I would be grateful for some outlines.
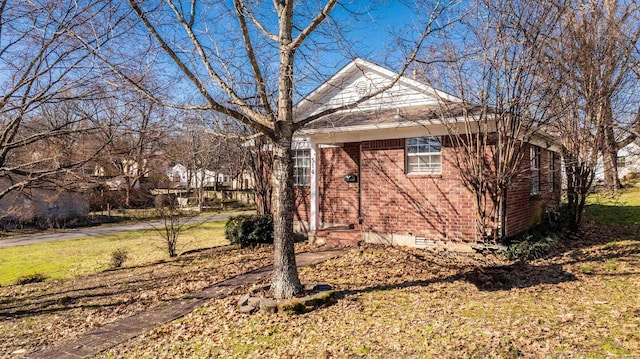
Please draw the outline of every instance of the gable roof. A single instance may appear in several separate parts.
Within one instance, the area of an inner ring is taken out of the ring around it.
[[[440,101],[460,102],[459,99],[422,83],[404,76],[400,76],[396,73],[371,62],[356,58],[319,86],[294,106],[294,117],[296,122],[324,110],[355,102],[366,96],[387,86],[397,78],[397,82],[389,89],[360,104],[357,108],[357,111],[386,110],[414,106],[437,106]]]
[[[296,138],[313,137],[315,142],[326,143],[354,142],[367,140],[435,135],[445,135],[449,133],[451,124],[455,123],[459,131],[465,131],[464,118],[465,114],[478,115],[483,112],[479,105],[466,102],[456,97],[405,76],[401,76],[376,64],[357,58],[349,63],[294,106],[294,121],[299,121],[321,111],[352,103],[373,92],[389,85],[393,80],[398,80],[391,88],[365,101],[353,109],[338,111],[322,117],[303,126],[296,134]],[[547,148],[554,143],[553,137],[540,130],[531,141]],[[443,117],[452,121],[443,122]]]

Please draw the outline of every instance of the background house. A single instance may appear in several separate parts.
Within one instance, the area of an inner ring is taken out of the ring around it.
[[[67,220],[86,216],[89,212],[89,203],[87,193],[82,190],[75,191],[58,188],[48,188],[43,186],[40,188],[26,188],[20,191],[16,191],[12,192],[0,199],[0,223],[1,229],[10,229],[12,223],[30,223],[37,222],[43,225],[54,225]],[[0,179],[0,183],[8,180],[6,179]]]
[[[364,102],[355,109],[335,113],[313,122],[297,133],[297,140],[293,146],[294,178],[297,196],[297,218],[300,228],[324,236],[329,234],[325,228],[351,228],[356,239],[368,241],[423,247],[439,243],[463,247],[479,240],[473,198],[460,179],[460,173],[452,160],[454,152],[462,150],[447,138],[452,123],[457,126],[455,113],[446,114],[451,122],[447,125],[441,121],[443,113],[438,101],[457,101],[450,96],[411,79],[403,77],[387,91]],[[524,156],[518,176],[509,191],[504,215],[506,235],[513,235],[528,228],[542,219],[546,211],[559,203],[560,193],[559,157],[549,137],[539,136],[524,145]],[[397,74],[371,63],[356,59],[296,105],[296,118],[305,118],[326,108],[352,102],[389,83]]]
[[[200,169],[190,170],[185,166],[179,163],[168,167],[165,174],[174,187],[177,186],[196,188],[207,187],[212,188],[218,186],[222,188],[233,190],[249,190],[253,188],[253,178],[249,172],[245,171],[234,177],[228,174],[213,171],[205,169]]]
[[[620,149],[617,156],[618,162],[618,178],[623,179],[627,176],[636,174],[640,174],[640,140],[637,140]],[[604,181],[604,167],[601,159],[599,156],[596,166],[596,170],[595,177],[596,181],[600,182]]]
[[[624,147],[618,151],[618,174],[620,178],[633,174],[640,174],[640,140],[637,140]]]

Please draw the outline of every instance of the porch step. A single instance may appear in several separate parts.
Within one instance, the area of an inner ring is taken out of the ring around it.
[[[354,229],[339,227],[334,228],[329,228],[316,231],[315,238],[318,243],[323,243],[327,245],[343,247],[353,247],[357,246],[362,239],[362,235],[360,229]]]

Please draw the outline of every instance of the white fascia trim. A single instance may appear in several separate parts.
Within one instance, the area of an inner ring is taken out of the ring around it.
[[[461,102],[463,101],[459,98],[436,89],[431,86],[425,84],[402,75],[399,79],[397,83],[402,83],[417,90],[426,94],[433,95],[437,101],[441,100],[445,100],[453,102]],[[361,66],[368,66],[370,70],[371,70],[390,79],[394,79],[399,74],[374,63],[366,62],[363,60],[359,60],[364,62],[363,65]]]
[[[359,63],[363,60],[356,58],[350,62],[332,76],[303,98],[293,107],[294,113],[298,113],[309,107],[316,102],[310,100],[315,97],[321,95],[334,88],[336,86],[332,85],[332,84],[342,77],[352,72],[354,68],[358,68],[358,65],[363,66]]]
[[[557,153],[561,153],[561,147],[557,141],[551,136],[545,133],[536,133],[531,136],[529,143],[539,147],[544,148]]]
[[[424,126],[414,124],[410,126],[406,126],[387,128],[370,128],[362,130],[345,132],[347,131],[316,133],[307,136],[315,143],[322,144],[338,144],[352,142],[406,138],[432,136],[445,136],[451,133],[452,128],[450,126],[457,126],[456,130],[460,133],[465,132],[465,124],[461,122],[446,125],[441,123],[437,124],[431,124]]]
[[[437,120],[423,120],[403,122],[402,123],[398,122],[391,123],[359,125],[328,128],[303,130],[299,130],[295,136],[311,136],[319,134],[354,132],[374,130],[394,129],[403,128],[419,127],[421,128],[440,125],[458,123],[465,123],[465,118],[461,116],[444,121]]]

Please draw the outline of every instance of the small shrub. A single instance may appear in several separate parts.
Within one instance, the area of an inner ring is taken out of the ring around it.
[[[242,215],[240,216],[230,218],[225,227],[225,235],[231,244],[238,244],[242,248],[253,246],[260,244],[268,244],[273,243],[273,222],[270,215]]]
[[[31,275],[18,278],[16,282],[17,285],[23,285],[33,283],[38,283],[43,282],[46,280],[46,276],[44,274],[40,273],[36,273]]]
[[[542,236],[537,236],[533,234],[528,234],[516,239],[510,244],[504,254],[511,260],[517,259],[518,260],[530,260],[542,258],[548,254],[560,241],[559,235],[553,234],[549,234]]]
[[[119,248],[112,252],[111,257],[111,265],[112,269],[121,268],[124,263],[128,258],[128,253],[126,250],[122,249]]]
[[[544,221],[531,229],[522,233],[506,239],[505,243],[508,247],[504,254],[508,259],[515,260],[530,260],[542,258],[547,255],[563,241],[571,231],[570,225],[571,219],[567,206],[560,206],[554,211],[547,212]]]

